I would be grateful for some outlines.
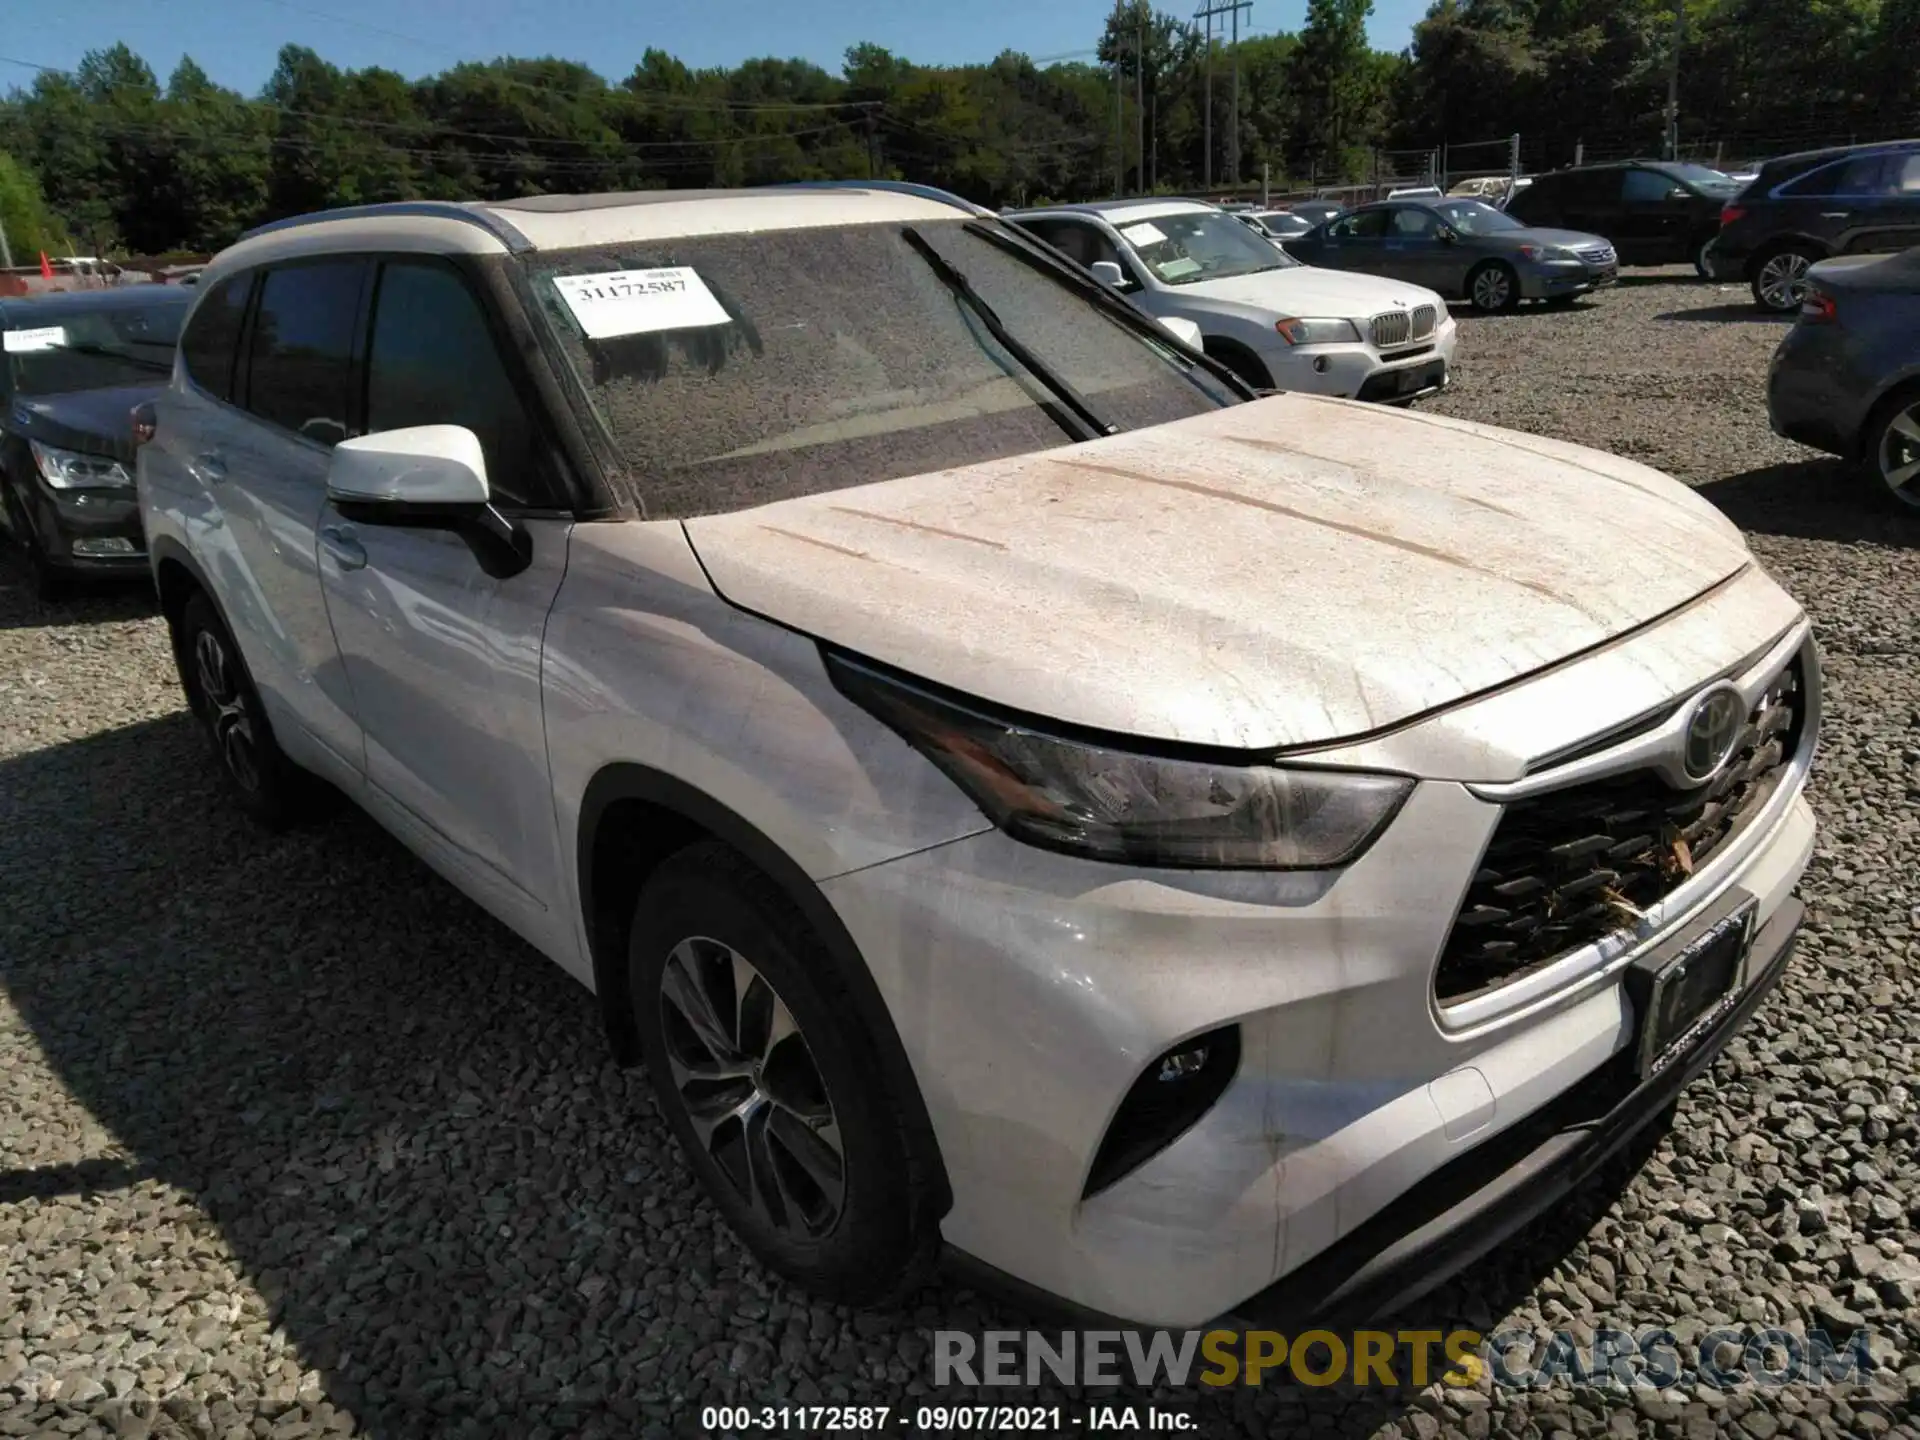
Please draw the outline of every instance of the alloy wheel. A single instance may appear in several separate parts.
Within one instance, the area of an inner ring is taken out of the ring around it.
[[[1498,310],[1505,307],[1510,297],[1511,282],[1506,272],[1496,266],[1482,270],[1475,278],[1473,288],[1473,298],[1476,306],[1484,310]]]
[[[734,948],[711,938],[691,937],[673,947],[660,976],[660,1006],[672,1084],[700,1144],[735,1191],[765,1225],[791,1239],[814,1240],[832,1231],[845,1202],[845,1167],[839,1125],[814,1058],[790,1010],[768,980]]]
[[[1757,286],[1762,302],[1771,309],[1783,312],[1797,309],[1805,299],[1807,274],[1812,264],[1807,256],[1792,250],[1772,255],[1762,266],[1758,274]]]
[[[1920,401],[1915,401],[1895,415],[1882,436],[1877,459],[1880,476],[1894,497],[1907,505],[1920,507]]]
[[[252,721],[241,690],[236,667],[220,636],[210,629],[201,629],[195,637],[194,648],[197,685],[206,708],[215,744],[233,779],[247,792],[260,789],[261,775]]]

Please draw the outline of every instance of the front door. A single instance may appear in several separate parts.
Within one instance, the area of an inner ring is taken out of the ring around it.
[[[480,436],[495,505],[532,532],[532,566],[509,579],[490,578],[461,539],[445,531],[349,523],[329,505],[320,516],[320,571],[328,608],[365,736],[368,807],[460,887],[549,954],[563,954],[573,944],[573,926],[564,913],[542,710],[541,665],[545,622],[565,570],[570,519],[535,516],[554,462],[506,368],[485,306],[467,277],[446,260],[423,258],[390,258],[378,264],[366,350],[366,428],[370,434],[422,424],[461,424]]]
[[[1634,166],[1622,171],[1619,223],[1612,239],[1622,260],[1633,264],[1662,264],[1684,261],[1689,255],[1689,230],[1693,208],[1693,195],[1670,176],[1660,171]]]

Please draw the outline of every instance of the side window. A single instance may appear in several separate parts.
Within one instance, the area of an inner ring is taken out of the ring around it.
[[[1354,213],[1343,217],[1330,226],[1328,235],[1338,239],[1379,239],[1386,233],[1388,214],[1383,210],[1368,210]]]
[[[1029,231],[1046,243],[1061,251],[1084,266],[1090,263],[1092,257],[1086,253],[1086,248],[1081,242],[1087,232],[1085,227],[1061,219],[1026,222]]]
[[[1879,194],[1886,188],[1883,177],[1888,157],[1880,154],[1858,156],[1827,165],[1782,186],[1781,195],[1797,198],[1864,196]]]
[[[352,370],[354,330],[367,266],[360,258],[294,264],[266,271],[253,324],[244,404],[249,411],[296,434],[329,446],[347,437],[352,425]]]
[[[491,491],[502,505],[526,505],[539,489],[536,477],[538,446],[524,404],[503,365],[480,303],[456,271],[447,265],[418,261],[389,261],[381,267],[367,358],[367,427],[370,433],[433,423],[459,425],[474,431],[482,443]]]
[[[222,400],[232,399],[235,367],[247,302],[254,276],[250,271],[223,280],[199,301],[181,339],[180,347],[187,375],[201,390]]]
[[[1920,151],[1888,157],[1890,162],[1887,189],[1893,195],[1905,198],[1920,198]]]
[[[1390,228],[1391,237],[1397,239],[1427,240],[1436,237],[1439,223],[1430,211],[1415,207],[1400,207],[1393,210]]]
[[[1623,202],[1631,204],[1659,203],[1664,201],[1677,182],[1661,172],[1637,168],[1629,168],[1623,174],[1620,196]]]

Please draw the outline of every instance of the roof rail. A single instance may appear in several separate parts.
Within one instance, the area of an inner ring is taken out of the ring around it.
[[[242,240],[317,223],[345,220],[407,216],[456,220],[473,225],[488,232],[517,254],[536,248],[524,234],[489,208],[448,201],[404,201],[335,208],[288,217],[252,228],[239,236]]]
[[[937,187],[906,181],[845,179],[810,181],[785,182],[771,188],[814,188],[882,191],[907,195],[950,205],[978,216],[992,216],[995,212]]]

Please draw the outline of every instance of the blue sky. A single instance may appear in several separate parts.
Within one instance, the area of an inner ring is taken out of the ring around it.
[[[1069,57],[1094,45],[1112,0],[745,0],[311,0],[20,0],[0,35],[0,56],[62,68],[72,67],[86,49],[123,40],[151,63],[163,81],[183,53],[190,54],[219,82],[252,93],[267,79],[281,44],[299,42],[346,66],[383,65],[410,75],[429,73],[460,60],[549,54],[586,62],[610,79],[622,78],[649,45],[664,49],[697,66],[729,64],[757,55],[800,56],[835,71],[848,44],[871,40],[919,62],[944,63],[983,60],[1010,46],[1036,57]],[[1402,49],[1429,0],[1376,0],[1370,36],[1378,48]],[[1256,0],[1242,21],[1256,34],[1300,27],[1307,0]],[[31,70],[0,63],[0,89],[30,81]],[[1194,8],[1187,0],[1162,5],[1182,16]]]

